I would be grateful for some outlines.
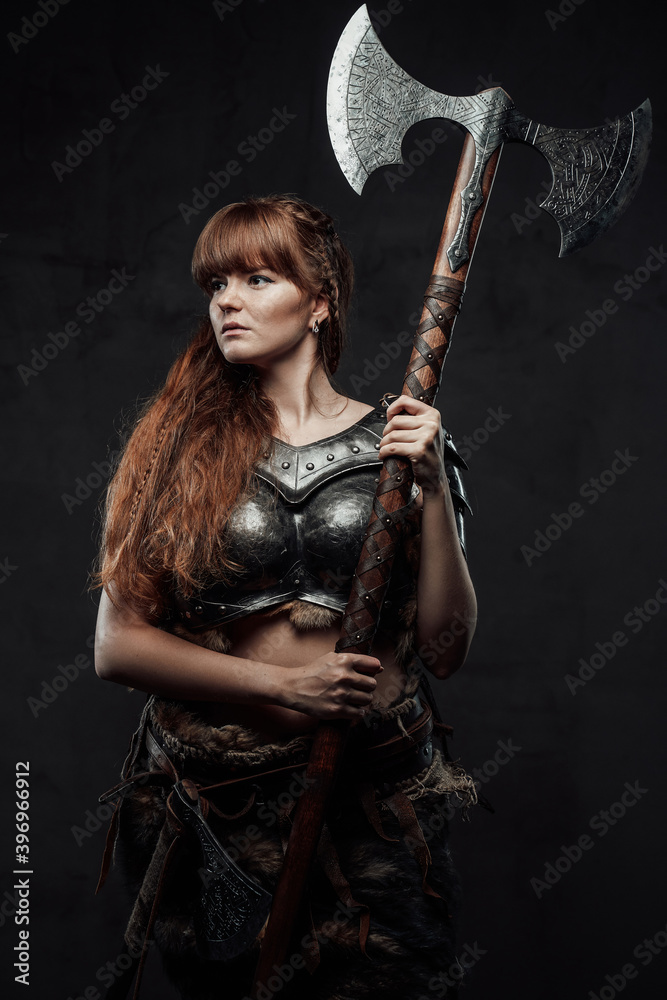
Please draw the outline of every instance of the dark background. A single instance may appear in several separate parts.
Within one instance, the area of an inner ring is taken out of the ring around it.
[[[665,237],[662,38],[650,4],[554,1],[552,24],[540,3],[450,5],[428,0],[370,5],[391,55],[422,83],[453,95],[502,84],[519,108],[539,121],[573,128],[602,124],[651,99],[656,120],[651,158],[632,207],[602,239],[571,257],[558,260],[559,234],[554,220],[536,212],[549,168],[526,146],[510,145],[503,153],[438,401],[448,427],[476,442],[467,477],[475,517],[469,519],[469,559],[481,610],[479,627],[466,668],[448,682],[432,681],[445,719],[455,727],[454,754],[477,769],[496,815],[473,809],[471,822],[453,824],[453,847],[467,895],[460,946],[476,944],[483,953],[473,971],[468,998],[655,998],[667,979],[667,954],[633,953],[646,938],[666,943],[662,790],[664,706],[661,642],[667,611],[655,601],[660,578],[667,576],[663,534],[663,271],[639,271],[636,290],[626,293],[626,276],[643,266]],[[371,177],[361,198],[347,185],[332,152],[324,115],[328,68],[339,35],[358,4],[245,0],[217,11],[210,2],[69,3],[14,49],[9,38],[2,42],[4,110],[1,258],[4,374],[2,595],[8,614],[5,627],[1,975],[17,995],[64,1000],[100,984],[98,970],[115,959],[130,909],[114,874],[98,897],[94,896],[107,822],[94,821],[98,795],[116,782],[144,695],[101,682],[91,666],[97,599],[86,592],[107,460],[135,403],[159,385],[204,304],[188,273],[194,240],[207,218],[218,208],[249,193],[294,191],[332,211],[357,263],[357,297],[351,325],[351,348],[339,378],[345,392],[374,404],[385,391],[399,391],[407,355],[372,375],[375,360],[421,305],[461,146],[461,133],[446,125],[447,140],[400,184],[383,172]],[[21,993],[12,981],[18,928],[12,923],[13,763],[29,759],[31,772],[31,991]],[[133,276],[38,373],[25,377],[49,336],[77,319],[77,305],[107,287],[113,270]],[[554,348],[611,298],[619,309],[563,363]],[[243,170],[186,224],[180,208],[234,158]],[[585,513],[528,564],[523,548],[574,501]],[[122,93],[140,85],[148,66],[169,75],[123,120],[109,108]],[[79,164],[57,178],[53,166],[106,116],[115,124]],[[566,680],[622,629],[628,641],[573,693]],[[269,127],[275,108],[295,116],[250,163],[238,147],[249,136]],[[594,504],[579,490],[606,469],[618,450],[635,458]],[[592,847],[548,889],[532,882],[586,834]],[[3,34],[17,33],[42,8],[35,2],[2,5]],[[144,987],[146,1000],[168,999],[157,956],[150,955]],[[602,837],[600,812],[620,802],[626,783],[640,783],[639,801],[621,807]],[[413,128],[403,144],[406,157],[438,122]],[[77,659],[80,674],[56,692],[51,682]],[[490,408],[507,416],[496,433],[481,433]],[[649,603],[647,621],[633,627],[623,621],[634,607]],[[508,763],[493,762],[502,740],[516,749]]]

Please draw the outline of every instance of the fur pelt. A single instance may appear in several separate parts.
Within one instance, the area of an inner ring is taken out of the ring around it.
[[[337,795],[331,803],[315,869],[309,884],[310,913],[303,913],[298,935],[302,955],[289,1000],[414,1000],[429,993],[429,980],[456,967],[454,924],[459,905],[459,887],[448,847],[448,819],[453,805],[475,802],[473,781],[436,748],[432,764],[417,775],[397,783],[389,796],[372,795],[382,834],[371,823],[361,797],[363,775],[353,768],[339,783]],[[245,785],[210,794],[213,805],[231,819],[221,819],[211,810],[208,822],[239,865],[268,891],[275,890],[291,823],[289,816],[303,787],[296,779],[304,770],[312,743],[312,736],[288,737],[268,745],[258,733],[237,725],[209,727],[182,703],[153,698],[148,718],[170,748],[181,776],[214,768],[226,775],[232,767],[295,765],[283,775],[267,776]],[[160,950],[166,971],[185,999],[218,1000],[223,982],[225,997],[236,1000],[247,998],[258,955],[259,939],[247,953],[223,965],[198,957],[193,923],[202,885],[194,852],[182,844],[168,870],[157,919],[151,933]],[[130,948],[141,947],[166,848],[165,804],[168,788],[140,784],[122,802],[116,852],[135,905],[125,936]],[[411,804],[421,832],[404,830],[395,807],[401,793]],[[429,854],[428,887],[441,897],[423,891],[423,874],[414,852],[423,837]],[[366,911],[370,919],[365,955],[360,948],[360,919]],[[147,758],[145,746],[139,745],[132,771],[144,771]],[[383,713],[398,720],[406,695]],[[302,966],[303,960],[313,970],[318,938],[319,962],[310,975]]]
[[[327,607],[298,599],[294,599],[263,612],[268,618],[287,611],[291,624],[299,631],[308,631],[328,628],[342,621],[343,614]],[[398,611],[392,622],[391,640],[395,651],[396,662],[401,667],[405,667],[413,655],[417,603],[414,594]],[[196,632],[189,630],[182,622],[174,621],[169,629],[178,636],[221,653],[228,653],[232,644],[223,624],[207,630]]]

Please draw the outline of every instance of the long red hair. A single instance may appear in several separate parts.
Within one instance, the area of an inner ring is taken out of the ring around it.
[[[218,347],[208,314],[169,372],[164,385],[145,402],[138,413],[107,490],[103,506],[101,547],[90,587],[104,587],[112,600],[119,597],[150,621],[158,621],[164,613],[169,593],[176,585],[188,597],[212,580],[223,580],[239,566],[225,556],[224,529],[235,504],[254,490],[253,466],[262,453],[269,451],[277,424],[275,405],[262,391],[254,366],[228,363]],[[350,255],[337,236],[331,218],[317,208],[291,195],[253,198],[226,206],[213,216],[200,235],[193,255],[192,272],[196,283],[211,297],[213,277],[236,270],[249,271],[268,267],[293,281],[306,294],[315,296],[322,290],[328,299],[329,317],[320,326],[316,362],[332,381],[345,341],[345,319],[352,291],[353,273]]]

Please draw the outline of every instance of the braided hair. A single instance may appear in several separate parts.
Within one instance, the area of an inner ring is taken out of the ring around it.
[[[150,621],[160,621],[168,605],[170,590],[177,586],[187,597],[214,579],[222,581],[240,567],[225,554],[224,531],[235,504],[257,489],[252,467],[271,446],[279,418],[273,401],[263,393],[257,371],[252,365],[228,363],[219,348],[207,313],[185,350],[175,361],[163,386],[142,404],[103,500],[101,549],[91,579],[92,588],[104,586],[113,602],[115,594]],[[211,297],[213,279],[223,273],[269,268],[293,281],[303,292],[316,297],[321,291],[328,300],[328,315],[320,324],[315,358],[332,385],[346,338],[346,316],[354,283],[351,256],[337,235],[332,218],[320,209],[290,194],[251,198],[224,207],[211,218],[198,238],[191,267],[195,282]]]
[[[286,194],[251,198],[226,206],[211,218],[199,237],[194,252],[192,268],[194,281],[211,296],[211,280],[221,272],[269,267],[289,278],[304,292],[314,296],[322,291],[328,299],[329,315],[320,325],[317,358],[329,379],[336,372],[346,340],[346,319],[353,287],[353,266],[349,252],[339,238],[332,219],[326,212],[293,195]]]

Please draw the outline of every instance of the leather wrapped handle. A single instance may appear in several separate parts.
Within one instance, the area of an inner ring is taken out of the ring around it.
[[[283,962],[287,954],[306,880],[323,826],[326,804],[338,774],[351,722],[347,720],[321,721],[317,728],[306,773],[306,790],[295,807],[293,824],[261,949],[251,994],[255,1000],[261,984],[264,996],[274,965]],[[441,382],[442,369],[465,288],[466,279],[502,147],[497,148],[487,162],[482,181],[483,200],[472,221],[467,261],[453,273],[446,255],[460,220],[462,191],[469,183],[475,163],[475,148],[472,136],[468,132],[464,143],[431,278],[424,296],[424,305],[403,384],[402,393],[432,405]],[[413,479],[410,461],[391,457],[384,462],[366,534],[336,647],[337,652],[370,653],[401,532],[401,509],[408,506]],[[280,997],[289,996],[289,988]]]

